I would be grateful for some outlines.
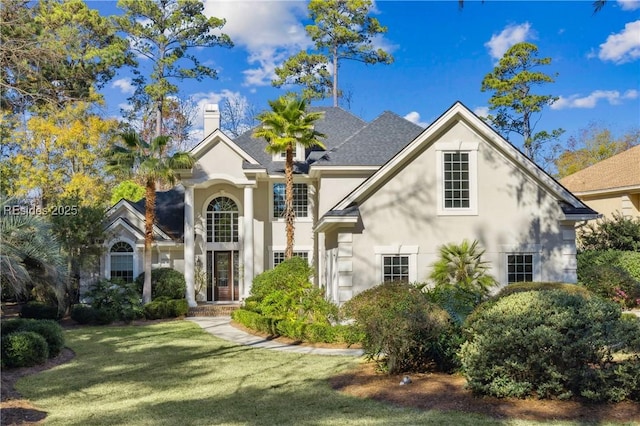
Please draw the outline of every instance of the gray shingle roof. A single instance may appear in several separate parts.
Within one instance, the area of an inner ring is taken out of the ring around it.
[[[159,228],[175,241],[182,241],[184,234],[184,186],[178,185],[167,191],[156,191],[156,223]],[[132,204],[134,208],[144,215],[145,213],[145,197],[143,199]]]
[[[385,163],[407,145],[425,129],[389,111],[386,111],[347,139],[339,146],[330,150],[317,161],[317,165],[356,166],[379,166]]]

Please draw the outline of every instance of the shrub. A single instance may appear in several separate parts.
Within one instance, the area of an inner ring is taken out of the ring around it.
[[[91,305],[96,311],[96,323],[103,324],[107,324],[117,320],[128,322],[134,319],[143,318],[143,312],[140,297],[137,292],[135,284],[118,281],[112,281],[100,280],[94,284],[90,290],[86,293],[87,298],[91,301]]]
[[[606,218],[590,223],[579,231],[577,237],[578,245],[581,250],[616,250],[636,252],[640,252],[640,218],[625,218],[621,213],[615,213],[612,219]]]
[[[1,331],[3,336],[10,334],[17,331],[32,319],[18,318],[10,318],[2,321],[1,326]]]
[[[145,305],[144,306],[144,314],[147,319],[156,319],[173,318],[186,315],[188,311],[188,304],[186,299],[177,300],[166,297],[160,297]]]
[[[407,371],[422,371],[435,368],[440,370],[449,371],[455,367],[456,361],[448,356],[453,352],[445,346],[453,342],[445,336],[456,332],[450,317],[445,310],[429,302],[419,289],[409,284],[396,282],[388,282],[358,294],[344,305],[344,314],[354,319],[364,334],[363,347],[367,357],[377,362],[378,366],[391,374]]]
[[[530,291],[555,290],[560,290],[568,293],[581,295],[588,297],[590,294],[589,290],[575,284],[555,282],[524,282],[522,283],[516,283],[510,284],[500,289],[498,293],[492,297],[493,300],[508,296],[512,294]]]
[[[600,296],[610,299],[627,308],[632,308],[640,305],[640,252],[628,252],[612,250],[604,251],[589,251],[578,254],[577,259],[577,268],[578,282]]]
[[[243,309],[238,309],[233,311],[231,315],[232,319],[248,328],[261,332],[267,333],[271,333],[271,325],[267,318],[263,317],[260,313]]]
[[[634,384],[624,376],[637,369],[636,361],[627,360],[616,363],[612,362],[613,349],[622,350],[633,344],[628,333],[634,333],[634,325],[626,327],[621,320],[620,308],[613,303],[596,296],[560,290],[542,290],[536,291],[517,292],[504,297],[491,300],[483,304],[466,319],[464,330],[469,339],[460,348],[460,356],[469,387],[476,393],[501,397],[512,397],[567,398],[576,395],[595,400],[618,401],[623,394],[629,396],[637,391]]]
[[[328,325],[337,318],[338,310],[336,306],[325,299],[323,290],[316,287],[309,281],[313,271],[305,259],[295,257],[281,263],[273,269],[260,274],[254,278],[250,297],[246,300],[245,309],[250,309],[264,317],[263,325],[267,324],[269,333],[276,335],[282,335],[297,339],[306,339],[305,331],[308,325],[316,323]]]
[[[58,307],[53,305],[46,304],[42,302],[31,301],[22,306],[20,316],[24,318],[39,319],[52,319],[54,320],[59,318],[58,311]]]
[[[64,347],[65,341],[63,330],[61,326],[56,322],[52,320],[31,320],[23,324],[19,329],[19,331],[29,331],[34,332],[42,336],[48,344],[48,357],[54,357],[58,355]]]
[[[70,317],[79,324],[89,324],[95,322],[96,310],[92,307],[88,305],[82,304],[78,304],[71,307]]]
[[[151,270],[152,292],[152,299],[156,299],[160,297],[166,297],[170,299],[184,299],[186,292],[186,282],[183,274],[171,268],[160,268]],[[141,296],[144,282],[145,273],[143,272],[136,278],[135,282],[137,286],[137,291]]]
[[[439,247],[440,259],[433,264],[430,278],[434,284],[434,288],[429,288],[425,285],[420,286],[427,295],[429,300],[445,309],[449,313],[456,323],[461,324],[466,316],[482,301],[488,296],[490,288],[496,284],[495,279],[488,274],[489,263],[481,260],[484,250],[480,249],[477,241],[469,242],[465,239],[460,245],[450,244]]]
[[[49,349],[46,340],[40,334],[30,331],[18,331],[4,336],[1,341],[2,366],[10,368],[24,367],[28,367],[44,363],[47,359],[49,355]]]

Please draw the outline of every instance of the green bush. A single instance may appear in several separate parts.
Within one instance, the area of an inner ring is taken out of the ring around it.
[[[43,303],[44,302],[31,301],[22,306],[20,315],[22,318],[41,319],[52,319],[54,320],[59,318],[58,311],[58,307],[56,306]]]
[[[100,280],[94,284],[86,294],[87,298],[91,301],[91,305],[96,311],[96,323],[101,324],[108,324],[114,321],[119,320],[127,322],[143,317],[142,304],[134,283],[127,283],[119,281],[113,281]]]
[[[159,268],[151,270],[152,292],[152,299],[156,299],[160,297],[166,297],[170,299],[184,299],[186,292],[186,282],[183,274],[178,271],[171,268]],[[137,291],[141,296],[144,282],[145,273],[143,272],[136,278],[135,282],[137,286]]]
[[[405,283],[388,282],[365,291],[355,296],[344,305],[345,316],[355,319],[357,326],[364,332],[363,348],[367,357],[377,362],[380,368],[393,374],[405,371],[424,371],[430,369],[449,371],[456,367],[456,359],[450,355],[456,352],[447,345],[454,343],[454,339],[447,337],[455,335],[455,327],[448,313],[437,305],[430,303],[422,292],[414,286]]]
[[[281,263],[272,270],[265,271],[254,278],[250,296],[245,303],[245,309],[249,309],[261,315],[265,320],[260,322],[261,326],[268,325],[268,333],[275,335],[280,335],[303,340],[307,338],[305,331],[310,324],[324,324],[329,325],[337,319],[338,309],[335,305],[325,299],[323,290],[314,286],[310,281],[313,270],[304,259],[295,257]]]
[[[625,376],[637,368],[634,360],[613,362],[614,350],[620,351],[632,349],[631,335],[639,330],[631,321],[622,321],[620,307],[600,297],[556,289],[535,291],[517,292],[482,304],[465,320],[464,331],[468,339],[462,346],[459,353],[469,386],[475,393],[500,397],[529,397],[566,399],[576,395],[595,400],[617,401],[631,396],[638,390]]]
[[[265,333],[271,333],[272,329],[271,325],[268,319],[262,316],[260,313],[243,309],[238,309],[232,312],[231,317],[233,320],[241,324],[250,329]]]
[[[43,320],[16,318],[12,318],[2,322],[2,334],[5,336],[18,332],[26,332],[24,331],[34,332],[42,336],[47,341],[49,357],[54,357],[58,355],[64,347],[65,343],[64,335],[62,327],[55,321],[51,320]]]
[[[612,219],[606,218],[588,224],[577,233],[577,238],[578,246],[582,251],[593,250],[617,250],[633,252],[640,252],[640,218],[625,218],[621,213],[615,213]]]
[[[2,366],[10,368],[24,367],[28,367],[44,363],[47,359],[49,355],[49,349],[46,340],[40,334],[30,331],[19,331],[6,335],[1,340]]]
[[[56,322],[52,320],[32,320],[27,322],[19,328],[19,331],[29,331],[34,332],[42,336],[47,343],[49,357],[54,357],[58,355],[64,347],[65,343],[64,333],[62,327]]]
[[[590,291],[578,285],[574,284],[555,282],[525,282],[521,283],[513,283],[501,288],[499,292],[491,298],[493,300],[505,297],[512,294],[530,291],[559,290],[569,293],[582,295],[586,297],[590,296]]]
[[[579,283],[600,296],[610,299],[626,308],[632,308],[640,305],[640,252],[630,252],[611,250],[604,251],[588,251],[577,254],[577,274]]]
[[[96,313],[96,309],[88,305],[82,304],[77,304],[71,307],[70,317],[75,321],[80,324],[90,324],[95,322]]]
[[[186,315],[188,311],[188,304],[186,299],[177,300],[162,296],[143,306],[144,308],[144,314],[147,319],[159,319],[180,317]]]

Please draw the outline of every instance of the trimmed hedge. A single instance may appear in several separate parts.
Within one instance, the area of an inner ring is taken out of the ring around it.
[[[45,340],[48,346],[48,357],[56,357],[64,347],[65,343],[64,333],[62,327],[56,322],[52,320],[41,320],[16,318],[7,320],[2,322],[2,333],[4,337],[14,333],[27,331],[36,333],[42,336]]]
[[[188,313],[188,303],[185,298],[180,300],[174,299],[170,299],[166,297],[161,297],[145,305],[144,306],[144,314],[147,319],[157,319],[172,318],[184,316]]]
[[[467,318],[463,329],[468,339],[460,348],[460,356],[469,387],[476,393],[500,397],[529,397],[566,399],[576,395],[596,401],[618,401],[628,398],[637,398],[640,390],[640,373],[640,363],[637,356],[613,363],[614,350],[634,350],[640,330],[640,323],[621,319],[620,306],[599,297],[578,292],[555,289],[520,292],[486,302]]]
[[[22,306],[20,314],[21,318],[40,319],[49,319],[54,320],[59,319],[58,308],[57,306],[50,305],[40,302],[35,301],[31,301]]]
[[[18,331],[5,336],[1,340],[2,366],[10,368],[29,367],[44,363],[49,356],[49,349],[45,338],[33,331]]]
[[[524,282],[522,283],[516,283],[510,284],[504,287],[495,295],[490,299],[495,300],[508,296],[512,294],[530,291],[559,290],[572,294],[579,294],[587,297],[591,294],[589,290],[581,286],[574,284],[555,282]]]
[[[78,304],[72,306],[70,313],[70,317],[75,321],[80,324],[90,324],[95,322],[96,314],[96,309],[89,305],[83,304]]]

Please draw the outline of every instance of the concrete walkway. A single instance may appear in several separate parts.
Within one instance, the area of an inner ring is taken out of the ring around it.
[[[230,317],[187,317],[186,320],[194,322],[211,334],[222,339],[242,345],[255,347],[296,353],[320,355],[362,356],[364,352],[360,349],[342,349],[322,348],[300,345],[293,345],[279,342],[250,334],[236,328],[230,325]]]

